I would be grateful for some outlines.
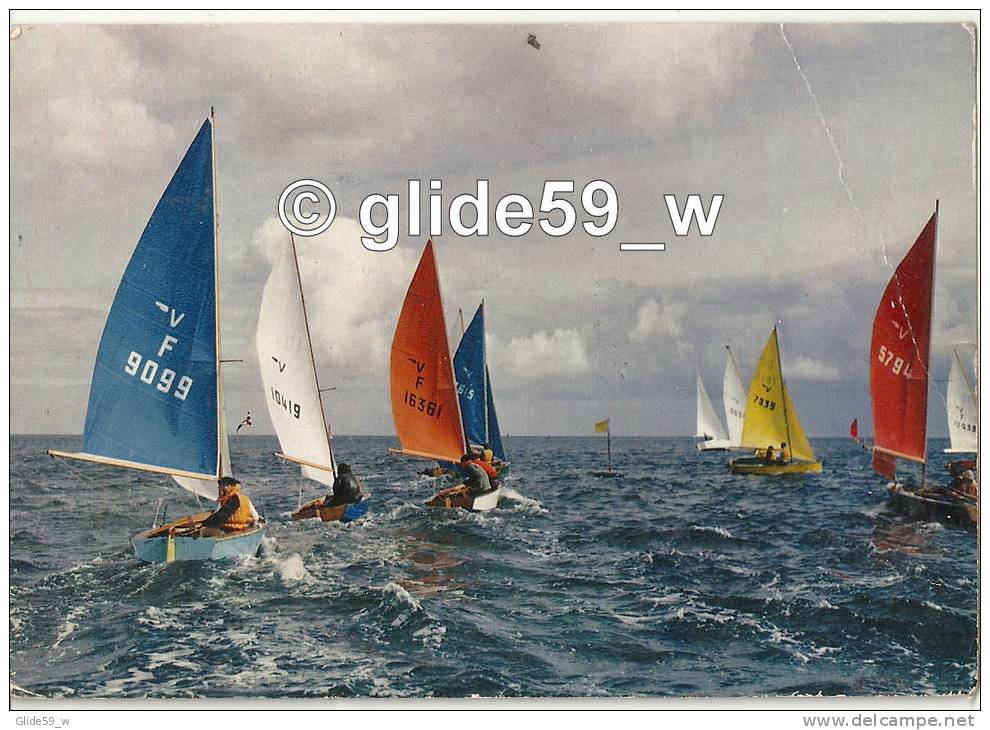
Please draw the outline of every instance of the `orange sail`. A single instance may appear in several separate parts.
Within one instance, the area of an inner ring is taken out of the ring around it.
[[[440,288],[432,242],[428,241],[403,303],[391,348],[390,363],[390,385],[393,419],[399,439],[402,454],[456,462],[466,449],[456,389],[448,343]]]

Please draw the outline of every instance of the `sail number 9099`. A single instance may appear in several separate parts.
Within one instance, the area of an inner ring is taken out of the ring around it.
[[[427,400],[406,390],[404,399],[409,407],[425,413],[429,416],[439,418],[442,411],[442,406],[431,400]]]
[[[143,382],[150,385],[154,384],[159,392],[168,393],[175,383],[173,395],[181,401],[185,400],[193,383],[193,379],[183,374],[175,385],[176,372],[168,368],[163,368],[159,376],[159,364],[151,359],[144,360],[140,354],[135,351],[131,351],[127,359],[127,363],[124,367],[124,371],[131,376],[137,376]]]
[[[881,344],[878,355],[878,359],[884,366],[889,368],[895,375],[902,375],[906,378],[911,378],[911,365],[901,357],[896,356],[894,352],[889,350]]]

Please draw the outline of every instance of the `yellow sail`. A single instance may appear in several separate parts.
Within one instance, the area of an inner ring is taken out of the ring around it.
[[[777,451],[782,443],[786,443],[793,459],[814,461],[815,457],[801,426],[781,373],[777,332],[774,328],[758,361],[750,384],[743,422],[741,445],[748,448],[764,448],[771,444]]]

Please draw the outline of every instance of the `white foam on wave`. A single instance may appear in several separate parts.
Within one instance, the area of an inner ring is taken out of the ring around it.
[[[548,510],[537,500],[521,494],[513,488],[503,486],[503,496],[508,499],[516,503],[515,510],[528,514],[547,514]]]
[[[389,519],[396,519],[422,511],[424,508],[420,505],[404,503],[394,508],[393,508],[389,515]]]
[[[690,530],[701,532],[705,532],[715,534],[728,539],[733,539],[736,537],[728,530],[718,526],[710,526],[692,525]]]
[[[313,576],[308,571],[305,566],[302,556],[298,553],[293,553],[283,559],[274,559],[276,569],[281,579],[285,582],[309,582],[313,580]]]
[[[66,639],[79,627],[76,621],[80,619],[85,612],[84,607],[76,606],[68,612],[63,621],[52,645],[52,649],[58,648],[62,643]]]
[[[383,588],[384,592],[392,594],[398,599],[400,603],[404,603],[416,611],[422,610],[422,605],[420,601],[399,584],[394,582],[389,582]]]

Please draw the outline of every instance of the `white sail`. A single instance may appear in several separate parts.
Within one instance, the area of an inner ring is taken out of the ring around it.
[[[747,390],[733,355],[730,348],[726,345],[726,365],[723,380],[723,399],[726,421],[728,429],[728,439],[732,446],[739,446],[741,442],[744,415],[747,396]]]
[[[709,440],[716,440],[723,441],[727,438],[727,434],[718,417],[704,387],[700,374],[697,377],[697,429],[696,436]]]
[[[264,288],[256,335],[257,352],[269,412],[285,458],[300,464],[304,476],[326,485],[333,485],[336,469],[333,459],[320,395],[296,257],[294,242],[290,236],[280,254]]]
[[[978,437],[978,407],[975,394],[957,351],[953,349],[946,400],[948,425],[951,445],[946,453],[976,453]]]

